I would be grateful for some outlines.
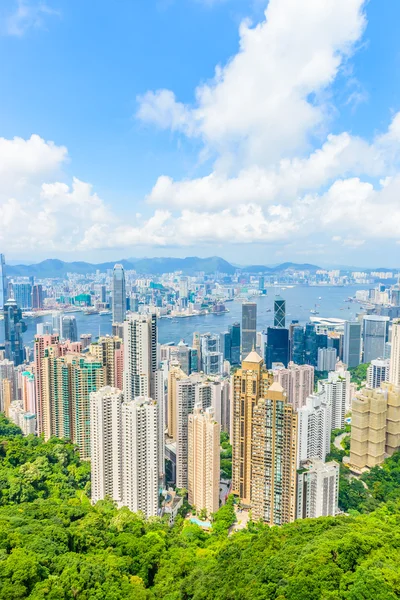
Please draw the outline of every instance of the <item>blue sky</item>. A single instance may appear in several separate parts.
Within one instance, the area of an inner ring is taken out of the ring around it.
[[[106,2],[102,0],[3,0],[0,7],[0,247],[10,259],[35,261],[48,257],[99,261],[127,256],[153,256],[220,255],[237,263],[293,261],[368,266],[400,266],[399,152],[400,134],[400,43],[397,28],[400,16],[398,1],[318,0],[159,0]]]

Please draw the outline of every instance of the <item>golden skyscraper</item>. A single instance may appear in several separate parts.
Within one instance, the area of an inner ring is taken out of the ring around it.
[[[294,520],[296,507],[297,428],[297,415],[292,405],[288,404],[286,393],[280,384],[273,381],[273,376],[264,366],[263,359],[253,350],[242,363],[242,368],[236,371],[233,377],[233,428],[232,435],[233,457],[233,493],[239,496],[243,504],[251,508],[254,520],[260,519],[272,525],[280,525]]]
[[[277,382],[272,384],[266,393],[266,397],[259,400],[253,410],[251,496],[252,516],[254,520],[262,520],[272,525],[280,525],[294,521],[296,516],[297,448],[297,415],[292,405],[287,403],[286,395],[282,386]]]
[[[251,506],[251,470],[253,410],[260,398],[266,398],[267,390],[273,382],[273,376],[264,367],[263,360],[254,350],[242,361],[242,367],[236,371],[233,378],[232,440],[232,491],[241,498],[243,504]]]
[[[352,403],[352,419],[350,453],[350,466],[357,471],[361,471],[367,467],[371,468],[382,463],[386,455],[392,455],[400,446],[400,388],[392,383],[382,382],[381,388],[376,389],[364,388],[357,393]]]
[[[205,509],[208,515],[215,513],[219,507],[220,456],[220,425],[215,421],[212,407],[203,411],[200,406],[196,406],[193,413],[188,416],[188,495],[189,503],[199,511]]]

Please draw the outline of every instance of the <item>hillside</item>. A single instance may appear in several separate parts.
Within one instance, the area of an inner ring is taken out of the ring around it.
[[[147,521],[125,508],[118,510],[110,501],[101,501],[94,508],[89,501],[88,463],[81,463],[71,444],[62,440],[53,439],[46,443],[40,438],[22,438],[17,427],[10,425],[0,414],[0,555],[0,600],[319,600],[394,600],[400,597],[400,506],[398,502],[383,504],[372,514],[299,521],[280,528],[251,523],[247,529],[228,536],[233,507],[229,504],[217,513],[213,533],[209,534],[179,517],[171,530],[165,520],[154,518]]]
[[[116,263],[122,264],[126,270],[135,270],[141,274],[157,275],[170,272],[181,271],[187,275],[193,275],[198,272],[203,272],[207,274],[218,272],[226,273],[232,275],[239,269],[220,257],[215,256],[207,258],[190,257],[182,258],[144,258],[138,259],[132,258],[96,264],[84,262],[66,262],[56,259],[47,259],[39,263],[27,265],[7,265],[6,269],[9,276],[18,276],[25,277],[34,276],[38,278],[65,278],[68,272],[82,274],[95,273],[98,268],[102,273],[113,268]],[[293,263],[285,263],[272,268],[258,265],[240,268],[243,272],[254,273],[277,273],[292,269],[315,271],[319,268],[314,265],[297,265]]]

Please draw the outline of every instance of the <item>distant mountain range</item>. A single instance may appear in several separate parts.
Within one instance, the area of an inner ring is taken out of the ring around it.
[[[48,278],[65,277],[67,273],[76,273],[84,275],[99,270],[103,272],[114,267],[116,263],[122,264],[126,270],[134,270],[141,274],[156,275],[169,272],[180,271],[187,275],[192,275],[199,271],[208,274],[219,272],[226,273],[230,275],[239,270],[248,273],[257,273],[272,274],[294,269],[315,272],[320,267],[310,264],[299,264],[287,262],[273,267],[269,267],[261,265],[254,265],[238,268],[222,258],[215,256],[207,258],[192,257],[182,258],[131,258],[97,264],[82,262],[66,262],[56,259],[47,259],[39,263],[27,265],[7,265],[7,275],[25,277],[34,276],[38,278]]]

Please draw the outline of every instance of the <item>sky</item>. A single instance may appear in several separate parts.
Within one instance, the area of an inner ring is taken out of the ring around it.
[[[400,38],[398,34],[400,2],[394,0],[135,0],[1,0],[0,9],[0,249],[9,261],[34,262],[47,258],[99,262],[131,257],[217,255],[238,264],[274,264],[285,261],[377,267],[400,267]]]

